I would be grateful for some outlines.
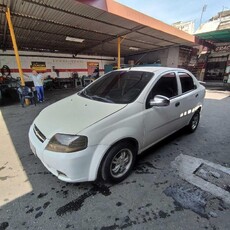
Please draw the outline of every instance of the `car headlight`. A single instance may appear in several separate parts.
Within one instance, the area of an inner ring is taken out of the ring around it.
[[[69,153],[79,151],[87,148],[88,140],[89,139],[85,136],[72,135],[64,134],[55,134],[50,140],[47,146],[46,147],[47,150],[57,152],[62,152]]]

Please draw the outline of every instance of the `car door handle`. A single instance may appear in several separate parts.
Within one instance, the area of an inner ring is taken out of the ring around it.
[[[177,102],[175,105],[177,108],[180,104],[180,102]]]
[[[198,97],[199,95],[200,94],[196,94],[195,97]]]

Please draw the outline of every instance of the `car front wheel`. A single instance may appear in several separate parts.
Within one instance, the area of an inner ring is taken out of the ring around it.
[[[126,178],[130,173],[133,167],[136,157],[136,152],[135,148],[131,143],[127,142],[121,142],[111,148],[107,154],[105,159],[102,165],[101,174],[104,181],[116,183],[120,182]]]

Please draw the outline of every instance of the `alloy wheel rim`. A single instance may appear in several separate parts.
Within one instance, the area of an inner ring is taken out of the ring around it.
[[[193,130],[196,129],[197,126],[199,121],[199,115],[197,114],[193,117],[191,127]]]
[[[110,167],[110,171],[112,176],[116,178],[119,178],[126,174],[129,169],[130,169],[133,159],[132,151],[131,150],[126,148],[121,150],[113,157]]]

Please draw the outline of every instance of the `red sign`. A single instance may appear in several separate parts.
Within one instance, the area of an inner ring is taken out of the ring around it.
[[[87,66],[88,72],[89,75],[93,75],[92,74],[96,68],[98,65],[99,67],[99,62],[87,62]]]

